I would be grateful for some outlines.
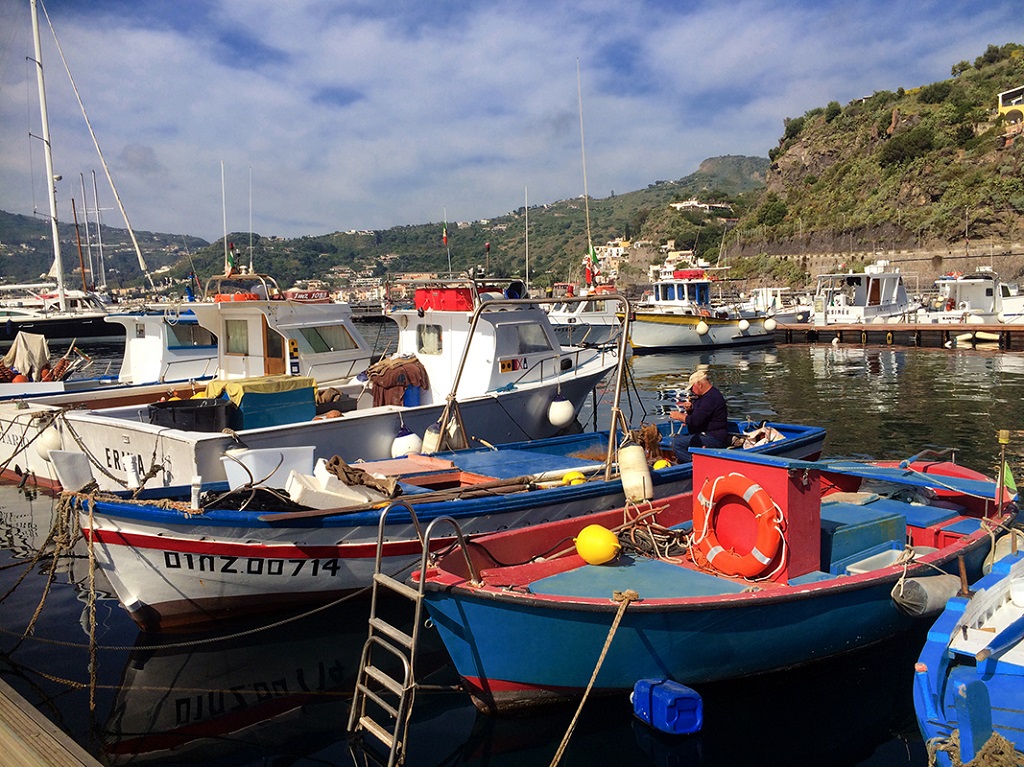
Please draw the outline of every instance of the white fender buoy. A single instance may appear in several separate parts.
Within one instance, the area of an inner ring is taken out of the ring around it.
[[[575,409],[573,405],[570,401],[560,394],[556,394],[549,406],[548,411],[548,419],[551,424],[557,428],[561,428],[568,425],[572,420],[575,415]]]
[[[701,336],[706,335],[709,331],[709,326],[704,320],[700,320],[695,328],[697,334]]]
[[[744,332],[748,330],[750,326],[749,321],[745,319],[741,319],[738,324],[739,330]]]
[[[635,443],[629,443],[619,448],[617,458],[625,497],[631,502],[639,503],[653,498],[653,483],[644,448],[640,445]]]
[[[54,426],[49,426],[38,437],[35,442],[35,449],[38,455],[46,462],[50,462],[50,450],[60,450],[62,447],[62,442],[60,434]]]
[[[997,313],[996,317],[999,322],[1005,324],[1006,322],[1006,317],[1005,312],[1001,311]]]
[[[421,438],[403,425],[399,430],[392,444],[391,450],[391,454],[393,458],[403,457],[412,453],[419,453],[422,448],[423,442]]]
[[[764,321],[764,327],[766,331],[771,332],[775,331],[778,324],[774,318],[770,317]]]

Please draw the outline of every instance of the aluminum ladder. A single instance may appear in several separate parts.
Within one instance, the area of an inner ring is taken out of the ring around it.
[[[381,514],[379,522],[367,639],[363,647],[347,727],[350,750],[355,760],[396,767],[404,761],[409,722],[417,689],[434,686],[417,683],[415,671],[417,646],[423,621],[423,594],[426,571],[430,563],[430,539],[436,525],[450,523],[462,548],[466,552],[464,535],[453,518],[445,516],[434,519],[424,534],[413,508],[405,500],[388,504]],[[408,513],[422,545],[420,576],[415,588],[383,572],[382,565],[387,517],[396,507]],[[411,634],[381,618],[378,611],[381,588],[412,601],[414,608]],[[368,747],[367,734],[384,747],[388,757]],[[474,582],[478,580],[471,565]]]

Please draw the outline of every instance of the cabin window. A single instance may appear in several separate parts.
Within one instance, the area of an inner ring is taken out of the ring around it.
[[[868,287],[869,294],[867,304],[870,306],[879,306],[881,303],[881,281],[876,279],[870,279]]]
[[[705,284],[692,285],[694,292],[694,302],[698,304],[710,304],[710,286]]]
[[[300,328],[299,333],[309,346],[313,353],[320,353],[352,350],[358,348],[358,344],[345,325],[331,325]]]
[[[168,330],[167,343],[169,348],[179,347],[212,346],[216,345],[216,338],[213,333],[205,328],[195,323],[179,323],[167,325]]]
[[[423,354],[440,355],[443,349],[442,340],[442,329],[440,325],[422,323],[417,325],[416,334],[417,352]]]
[[[515,356],[533,353],[550,351],[552,347],[541,325],[534,323],[528,324],[502,324],[496,326],[497,357]]]
[[[225,324],[226,337],[225,340],[225,353],[231,354],[245,355],[249,353],[248,332],[248,324],[246,320],[236,319],[226,319]]]

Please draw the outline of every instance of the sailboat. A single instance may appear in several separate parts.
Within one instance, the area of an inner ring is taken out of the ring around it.
[[[106,323],[107,305],[96,295],[88,291],[69,290],[65,287],[57,215],[56,184],[61,178],[54,170],[47,107],[41,45],[37,0],[30,0],[34,48],[46,173],[53,252],[53,261],[49,276],[54,281],[25,285],[0,286],[0,343],[11,342],[22,331],[44,335],[48,341],[67,342],[76,339],[80,342],[99,338],[108,339],[124,337],[124,325]]]

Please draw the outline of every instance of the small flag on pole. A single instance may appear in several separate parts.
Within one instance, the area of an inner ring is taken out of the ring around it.
[[[443,226],[443,233],[442,237],[443,241],[443,244],[447,246],[448,242],[447,226],[446,221]]]
[[[1018,492],[1016,484],[1008,461],[1003,461],[1003,482],[1004,486],[1012,495],[1016,496]]]

